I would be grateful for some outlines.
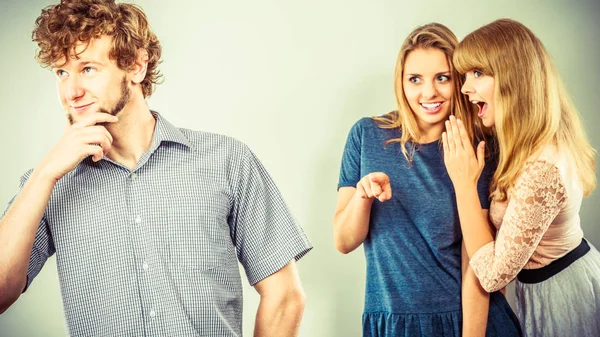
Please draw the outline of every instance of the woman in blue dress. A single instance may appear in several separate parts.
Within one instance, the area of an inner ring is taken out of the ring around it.
[[[334,238],[336,249],[347,254],[363,244],[367,269],[366,294],[363,318],[363,336],[521,336],[520,329],[515,315],[501,292],[487,294],[480,286],[461,251],[462,239],[453,187],[445,167],[440,139],[448,116],[452,114],[464,121],[470,137],[475,141],[484,137],[472,107],[458,89],[462,84],[462,79],[452,67],[452,55],[458,43],[454,34],[444,25],[433,23],[418,28],[411,32],[402,45],[396,65],[395,86],[398,110],[378,117],[361,119],[351,128],[344,151],[338,188],[338,201],[334,219]],[[487,196],[494,165],[490,164],[479,180],[480,195]],[[479,200],[485,212],[490,207],[486,196]]]

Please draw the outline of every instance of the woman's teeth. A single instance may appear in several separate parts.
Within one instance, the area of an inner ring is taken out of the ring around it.
[[[421,103],[422,106],[428,109],[435,109],[441,105],[441,103]]]

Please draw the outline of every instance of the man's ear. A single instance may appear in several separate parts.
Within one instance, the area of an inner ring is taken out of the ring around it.
[[[144,79],[146,75],[148,62],[148,54],[147,50],[142,48],[138,50],[136,60],[132,68],[129,72],[131,77],[131,81],[136,84],[140,84]]]

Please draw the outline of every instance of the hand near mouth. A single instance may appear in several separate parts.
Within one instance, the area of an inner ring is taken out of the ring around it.
[[[457,194],[465,189],[477,187],[477,183],[485,164],[485,144],[483,141],[478,144],[476,154],[464,126],[461,120],[456,119],[454,116],[450,116],[450,120],[445,122],[446,130],[442,135],[444,155],[444,162]]]
[[[40,172],[46,177],[50,178],[56,182],[69,172],[85,158],[91,155],[94,162],[101,160],[110,150],[113,140],[112,136],[103,125],[98,125],[101,123],[113,123],[118,121],[118,118],[106,113],[94,113],[75,123],[69,122],[62,136],[58,142],[35,169]]]

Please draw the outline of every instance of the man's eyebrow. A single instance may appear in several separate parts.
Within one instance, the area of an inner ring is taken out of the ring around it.
[[[80,67],[84,66],[91,65],[103,66],[105,64],[95,61],[90,60],[86,60],[78,59],[80,60],[72,61],[72,62],[74,65]],[[59,67],[58,65],[52,66],[52,69],[56,70],[65,68],[66,64],[61,64]]]
[[[77,62],[78,64],[83,66],[88,65],[102,65],[104,64],[96,61],[88,60],[79,60],[81,61]]]

